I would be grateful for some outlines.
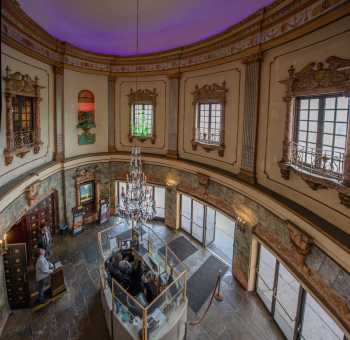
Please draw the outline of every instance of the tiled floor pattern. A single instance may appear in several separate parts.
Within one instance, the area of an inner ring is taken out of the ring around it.
[[[89,226],[83,233],[76,237],[68,236],[59,236],[55,237],[54,259],[60,259],[64,265],[67,292],[57,301],[38,312],[34,312],[29,309],[14,311],[9,318],[1,339],[12,340],[78,340],[109,340],[99,296],[99,277],[98,268],[100,259],[97,244],[97,232],[116,223],[115,218],[103,226]],[[232,277],[230,270],[224,276],[222,284],[223,302],[214,302],[206,317],[199,326],[189,326],[188,330],[187,339],[192,340],[254,340],[266,340],[283,339],[283,336],[255,294],[244,291]],[[211,253],[195,244],[198,250],[184,261],[191,276],[204,263]],[[168,241],[180,234],[176,234],[164,226],[157,224],[153,228],[163,240]],[[206,307],[206,302],[197,316],[189,309],[189,320],[197,320]],[[120,232],[125,231],[125,227],[121,225]]]

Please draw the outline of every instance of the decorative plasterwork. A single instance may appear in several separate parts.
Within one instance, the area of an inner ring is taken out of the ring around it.
[[[195,65],[216,61],[220,59],[229,57],[260,45],[264,50],[264,44],[285,35],[292,30],[295,34],[297,29],[331,11],[334,17],[334,10],[347,3],[347,0],[337,0],[327,1],[321,0],[277,1],[244,21],[234,26],[230,29],[203,42],[190,46],[152,55],[136,57],[123,57],[99,55],[82,50],[68,44],[64,44],[51,36],[37,25],[23,12],[17,2],[12,0],[5,0],[2,4],[2,40],[13,46],[24,50],[29,54],[54,64],[62,62],[68,67],[106,73],[160,72],[181,68],[190,68]],[[344,16],[344,11],[340,14]]]
[[[155,128],[155,124],[156,120],[155,119],[156,111],[157,97],[158,95],[155,88],[153,90],[145,89],[138,89],[135,91],[132,89],[130,89],[130,93],[128,95],[129,101],[128,99],[129,109],[129,132],[128,136],[130,143],[135,139],[139,140],[142,142],[149,139],[153,145],[156,139]],[[152,126],[152,131],[150,136],[146,137],[133,135],[132,130],[132,124],[131,124],[133,112],[133,104],[149,104],[153,105]]]
[[[289,180],[291,170],[299,175],[308,185],[312,190],[325,189],[334,189],[338,191],[340,203],[350,208],[350,132],[347,136],[347,149],[344,158],[344,162],[343,177],[342,181],[336,180],[323,175],[322,171],[318,174],[312,172],[308,172],[296,166],[291,162],[292,156],[293,130],[295,115],[295,98],[301,96],[320,95],[330,93],[341,93],[349,95],[350,91],[350,59],[339,58],[335,56],[331,56],[326,59],[326,64],[321,62],[312,62],[307,65],[297,73],[293,65],[288,70],[288,78],[279,82],[286,86],[286,93],[283,99],[286,104],[286,115],[282,158],[279,164],[281,175],[284,179]]]
[[[225,112],[226,94],[228,90],[224,81],[221,86],[215,83],[211,85],[206,84],[200,87],[196,84],[195,89],[192,93],[193,97],[193,133],[191,142],[193,150],[196,150],[199,144],[207,153],[213,150],[217,150],[220,157],[224,157],[225,143]],[[196,121],[198,118],[199,111],[198,113],[200,103],[217,103],[221,104],[222,109],[221,116],[220,139],[218,144],[208,144],[200,141],[196,139]]]
[[[6,147],[4,150],[5,164],[8,165],[12,163],[14,155],[21,157],[21,158],[32,149],[35,154],[39,153],[41,144],[43,144],[41,140],[40,115],[40,103],[41,99],[40,94],[40,90],[45,87],[39,85],[39,80],[37,76],[33,80],[29,75],[18,72],[11,73],[10,67],[6,67],[6,74],[3,78],[5,82],[5,92],[4,90],[6,106]],[[27,97],[32,98],[32,106],[33,124],[32,131],[17,132],[17,135],[15,135],[14,127],[13,106],[17,96]],[[27,136],[30,132],[30,138]]]
[[[305,233],[295,225],[292,222],[288,221],[287,224],[288,231],[289,233],[289,237],[294,249],[299,256],[299,264],[301,265],[305,265],[305,258],[310,252],[313,242],[312,238]]]
[[[39,192],[40,181],[36,181],[30,185],[25,189],[25,197],[28,205],[30,208],[33,204],[33,202],[37,199]]]
[[[321,276],[306,265],[305,260],[309,250],[310,244],[312,241],[305,233],[289,223],[288,230],[289,228],[290,242],[291,246],[288,246],[285,241],[269,228],[260,224],[255,225],[253,233],[257,236],[257,238],[270,247],[290,270],[301,280],[332,314],[343,324],[346,329],[350,329],[350,310],[345,299],[341,296],[331,287],[324,280]]]

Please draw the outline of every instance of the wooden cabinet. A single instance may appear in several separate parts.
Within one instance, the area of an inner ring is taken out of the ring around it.
[[[29,289],[27,271],[27,258],[26,243],[19,243],[17,244],[9,244],[7,252],[4,255],[4,264],[5,278],[7,291],[8,301],[11,309],[27,307],[29,303]]]

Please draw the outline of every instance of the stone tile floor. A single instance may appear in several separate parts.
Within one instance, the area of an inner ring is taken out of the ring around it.
[[[102,227],[93,225],[86,228],[84,232],[77,237],[69,236],[56,236],[53,252],[53,259],[61,260],[64,265],[65,276],[67,291],[61,298],[40,311],[34,312],[28,309],[14,311],[9,318],[1,339],[12,340],[91,340],[105,340],[109,339],[99,296],[99,274],[98,270],[100,258],[97,242],[97,232],[116,223],[114,218],[109,223]],[[199,326],[189,326],[187,339],[194,340],[254,340],[271,340],[284,338],[278,328],[254,293],[248,293],[241,288],[228,270],[224,277],[222,284],[223,302],[214,302],[206,317]],[[205,261],[212,254],[195,243],[195,245],[199,250],[184,261],[189,269],[189,275],[193,274]],[[154,228],[158,235],[166,241],[176,237],[175,233],[162,225],[156,224]],[[189,320],[197,320],[206,307],[205,303],[197,315],[189,309]],[[121,233],[126,229],[120,225]]]

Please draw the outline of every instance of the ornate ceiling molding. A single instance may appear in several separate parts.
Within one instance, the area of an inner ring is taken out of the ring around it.
[[[81,69],[92,72],[109,74],[114,73],[118,74],[139,73],[163,73],[172,72],[177,68],[189,69],[205,64],[215,63],[242,55],[250,55],[252,50],[259,48],[262,52],[265,48],[270,48],[272,42],[278,44],[285,42],[292,38],[280,39],[279,43],[277,38],[284,38],[291,30],[295,35],[295,30],[301,28],[310,22],[325,16],[330,10],[334,21],[334,10],[338,10],[338,16],[342,17],[350,13],[350,6],[346,0],[334,0],[330,1],[318,0],[300,0],[291,2],[286,0],[277,0],[271,5],[259,11],[225,31],[204,41],[183,47],[164,52],[141,56],[129,57],[122,57],[96,54],[85,51],[63,42],[51,36],[26,15],[15,0],[4,0],[2,6],[2,41],[36,58],[55,65],[63,62],[66,68]],[[319,28],[329,22],[323,19],[318,22]],[[309,32],[300,29],[300,35]]]

